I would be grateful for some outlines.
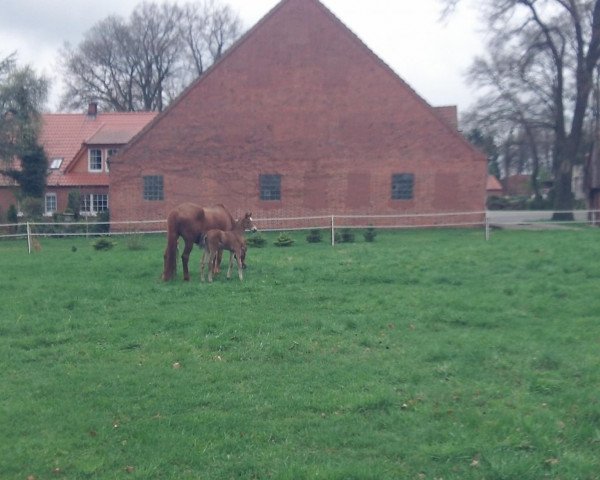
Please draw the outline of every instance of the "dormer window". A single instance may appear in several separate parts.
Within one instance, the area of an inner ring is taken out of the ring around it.
[[[50,163],[49,168],[51,170],[57,170],[61,167],[63,160],[63,158],[53,158]]]
[[[89,172],[102,172],[102,149],[89,149]]]

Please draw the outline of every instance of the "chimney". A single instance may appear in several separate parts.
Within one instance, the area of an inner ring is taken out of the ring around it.
[[[96,116],[98,112],[98,106],[97,102],[89,102],[88,106],[88,110],[87,115],[91,117],[96,117]]]

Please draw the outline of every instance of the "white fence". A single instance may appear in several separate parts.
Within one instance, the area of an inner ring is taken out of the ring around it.
[[[331,230],[332,245],[335,245],[335,230],[372,228],[383,229],[446,228],[482,228],[486,239],[490,238],[491,228],[548,228],[569,225],[600,225],[600,210],[577,210],[565,212],[545,211],[491,211],[387,215],[335,215],[304,217],[270,218],[256,218],[255,223],[261,231],[286,231],[320,229]],[[27,239],[30,253],[36,237],[97,236],[104,235],[157,234],[166,233],[166,220],[113,222],[92,222],[87,216],[83,222],[29,222],[14,224],[0,224],[0,239],[15,238]],[[572,215],[573,220],[557,221],[552,220],[554,213]]]

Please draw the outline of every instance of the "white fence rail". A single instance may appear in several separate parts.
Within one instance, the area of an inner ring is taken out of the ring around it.
[[[486,239],[490,238],[491,228],[515,228],[523,227],[546,228],[570,225],[600,225],[600,210],[577,210],[565,212],[545,211],[492,211],[383,215],[335,215],[304,217],[268,218],[256,218],[255,222],[261,231],[286,231],[320,229],[331,230],[332,245],[335,245],[335,230],[372,228],[385,229],[444,228],[473,228],[480,227],[484,229]],[[99,236],[103,235],[160,234],[166,233],[166,220],[107,222],[92,222],[87,218],[82,222],[30,222],[14,224],[0,224],[0,239],[20,238],[27,240],[31,252],[35,237]],[[572,215],[572,220],[554,221],[553,217],[555,213]]]

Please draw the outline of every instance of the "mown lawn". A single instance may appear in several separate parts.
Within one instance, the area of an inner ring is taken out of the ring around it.
[[[91,239],[41,239],[42,251],[28,255],[24,241],[0,241],[0,479],[383,479],[599,479],[600,472],[600,229],[533,231],[498,231],[485,243],[482,231],[459,230],[380,232],[375,243],[364,243],[358,231],[356,244],[307,244],[302,233],[293,233],[297,244],[288,248],[270,246],[250,250],[245,282],[226,281],[223,274],[211,285],[198,282],[199,250],[192,255],[192,283],[181,282],[161,283],[163,237],[141,239],[144,249],[130,249],[130,241],[120,237],[112,251],[95,251]]]

